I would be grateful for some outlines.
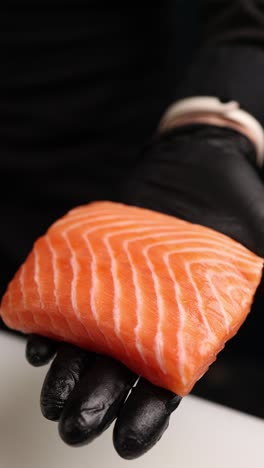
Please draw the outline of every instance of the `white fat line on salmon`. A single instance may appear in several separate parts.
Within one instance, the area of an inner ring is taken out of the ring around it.
[[[19,278],[19,281],[22,298],[22,306],[24,310],[26,309],[25,294],[24,277],[25,267],[24,263],[21,267]],[[23,319],[23,316],[20,312],[19,319],[21,324],[22,322],[22,326],[25,327],[25,323]]]
[[[225,246],[230,249],[230,242],[232,242],[232,250],[236,251],[250,260],[250,264],[255,262],[251,260],[252,256],[252,252],[248,252],[247,248],[240,244],[236,241],[229,238],[223,234],[201,225],[195,224],[176,218],[162,214],[157,212],[146,210],[139,213],[135,212],[128,214],[127,212],[123,213],[124,209],[123,206],[116,211],[115,215],[109,215],[109,207],[101,210],[92,211],[91,207],[85,204],[84,206],[75,208],[71,210],[59,220],[54,223],[51,227],[70,223],[74,219],[82,218],[85,220],[90,219],[99,220],[102,214],[106,214],[106,217],[114,217],[120,219],[133,219],[135,222],[145,220],[149,217],[152,219],[153,224],[164,226],[164,221],[166,221],[165,226],[170,225],[169,220],[179,233],[186,230],[186,226],[192,226],[192,231],[189,227],[187,231],[203,238],[209,238],[215,241],[219,246],[219,241],[221,246],[221,247]],[[76,215],[72,215],[75,211],[79,211]],[[134,207],[127,207],[129,212],[131,208],[136,208]],[[205,232],[201,233],[204,228]],[[221,241],[218,240],[221,236]],[[87,213],[88,209],[91,211]]]
[[[103,327],[100,326],[100,320],[99,315],[97,311],[96,304],[96,300],[98,284],[97,265],[97,258],[91,245],[89,240],[88,239],[85,235],[82,236],[86,244],[92,258],[91,267],[91,281],[90,298],[90,302],[92,314],[94,318],[98,329],[101,334],[105,340],[109,348],[109,349],[113,351],[113,346],[111,341],[103,331]]]
[[[147,251],[148,247],[144,248],[142,252],[146,260],[147,264],[150,269],[152,276],[156,296],[158,315],[157,328],[157,332],[155,338],[155,351],[158,363],[161,370],[164,374],[168,374],[165,366],[164,357],[163,350],[164,352],[164,344],[163,335],[161,331],[161,324],[163,320],[164,312],[164,304],[163,295],[161,294],[160,287],[159,279],[155,272],[155,270],[150,260],[147,255]]]
[[[111,270],[113,279],[114,289],[114,305],[113,309],[114,327],[116,335],[120,340],[124,347],[125,344],[120,333],[120,306],[119,306],[121,295],[121,287],[118,277],[117,273],[118,269],[118,264],[113,253],[111,245],[111,240],[116,237],[126,234],[132,234],[145,232],[150,231],[147,237],[154,236],[159,236],[159,239],[162,235],[159,227],[159,233],[154,234],[155,231],[152,225],[148,227],[128,229],[120,229],[114,232],[107,234],[104,238],[104,242],[108,250],[111,261]],[[164,231],[169,230],[169,228],[164,228]],[[125,348],[126,353],[131,353]],[[118,228],[123,227],[119,225]],[[165,235],[168,235],[167,231]]]
[[[176,252],[180,254],[183,253],[195,253],[206,252],[216,254],[218,258],[220,256],[228,259],[230,263],[230,265],[233,261],[237,262],[238,260],[238,255],[233,257],[230,256],[226,250],[226,248],[223,252],[223,250],[214,249],[210,247],[189,247],[185,248],[179,248]],[[191,238],[183,238],[185,239],[177,240],[171,240],[164,242],[164,245],[174,244],[176,245],[192,243],[192,242],[199,243],[199,241],[195,239]],[[210,242],[206,241],[205,242],[201,241],[200,242],[201,244],[210,245]],[[255,272],[256,268],[255,264],[250,262],[250,266],[251,265],[255,266],[254,267],[253,271]],[[247,261],[243,260],[243,263],[249,264]],[[215,263],[218,263],[218,260],[213,259]],[[188,234],[188,232],[184,233],[181,234],[185,235],[183,234]],[[242,261],[239,257],[239,261],[242,262]],[[248,271],[252,271],[250,270],[248,269]]]
[[[93,224],[98,222],[99,221],[110,220],[114,219],[118,220],[121,218],[116,214],[102,214],[102,216],[98,217],[92,216],[92,214],[84,214],[80,215],[68,217],[63,218],[58,221],[57,221],[49,228],[51,229],[56,228],[56,230],[59,226],[60,230],[63,227],[71,227],[71,226],[74,222],[78,221],[78,225],[81,226],[82,224],[86,225],[88,223],[92,222]]]
[[[36,286],[38,296],[40,305],[40,307],[44,313],[45,310],[45,306],[42,297],[41,286],[40,288],[41,281],[40,279],[41,275],[40,260],[38,251],[34,245],[32,252],[33,253],[34,265],[34,271],[33,280]],[[53,320],[52,313],[51,315],[47,313],[46,316],[50,322],[50,324],[54,331],[58,329],[57,324]],[[37,315],[35,312],[34,317],[34,318],[37,324],[41,327],[41,322],[40,324],[37,320]]]
[[[246,295],[250,293],[251,290],[252,289],[248,287],[248,280],[247,280],[240,274],[232,272],[216,272],[214,269],[212,272],[210,271],[211,274],[217,277],[225,277],[223,278],[229,277],[234,278],[239,280],[239,283],[236,285],[227,286],[226,291],[233,290],[243,291]],[[245,284],[245,287],[241,286],[241,282]]]
[[[58,299],[58,294],[59,280],[58,275],[59,267],[56,265],[57,261],[57,255],[56,250],[52,245],[52,241],[50,237],[51,236],[46,235],[44,238],[45,240],[51,255],[52,261],[51,260],[52,272],[52,277],[54,286],[53,289],[53,294],[55,301],[56,307],[59,313],[67,325],[73,336],[77,336],[71,325],[71,320],[68,319],[67,315],[65,315],[61,309]],[[60,337],[61,335],[61,331],[56,322],[57,321],[53,322],[52,315],[52,314],[49,315],[51,322],[52,320],[53,327],[58,334]],[[40,281],[39,284],[41,284]]]
[[[226,291],[229,297],[235,306],[237,306],[238,304],[238,300],[233,297],[232,295],[233,291],[238,291],[240,297],[239,297],[239,306],[243,308],[245,304],[248,300],[248,296],[251,292],[251,288],[247,287],[249,286],[243,287],[241,285],[241,281],[243,282],[244,281],[247,285],[247,281],[243,278],[239,277],[239,275],[232,273],[218,273],[214,272],[214,275],[218,277],[218,276],[231,277],[238,278],[240,282],[236,285],[231,285],[226,288]],[[245,294],[245,299],[241,301],[241,291]]]
[[[66,231],[65,230],[62,234],[62,235],[70,252],[70,263],[72,270],[71,292],[70,296],[71,300],[72,309],[77,318],[82,326],[84,330],[87,334],[91,341],[95,343],[95,341],[92,335],[87,327],[83,322],[82,317],[78,308],[77,298],[76,296],[77,288],[77,284],[78,274],[80,270],[75,251],[72,247],[67,235]]]
[[[174,286],[174,292],[175,300],[179,314],[178,315],[179,324],[178,330],[175,330],[175,339],[178,351],[178,370],[179,376],[183,384],[186,385],[187,381],[185,370],[186,357],[186,353],[185,348],[183,342],[184,333],[183,333],[185,321],[187,314],[185,307],[183,305],[181,290],[180,286],[176,279],[174,272],[171,267],[169,261],[169,256],[168,254],[164,256],[164,262],[168,270],[169,274]]]
[[[141,328],[142,324],[140,310],[140,306],[143,302],[141,292],[141,290],[138,282],[137,273],[136,269],[134,268],[134,264],[128,249],[127,245],[127,241],[123,242],[124,250],[126,253],[130,264],[134,286],[135,291],[136,305],[136,311],[137,324],[134,330],[136,347],[144,363],[147,365],[147,361],[145,356],[144,354],[144,350],[140,339],[139,332]]]
[[[224,307],[221,299],[218,294],[217,289],[213,283],[213,276],[217,277],[221,276],[225,278],[229,277],[233,277],[239,281],[239,286],[230,286],[225,289],[225,291],[232,302],[236,307],[237,304],[229,293],[229,291],[236,289],[237,290],[242,291],[246,294],[250,293],[250,288],[246,287],[241,287],[241,283],[247,283],[247,281],[241,274],[233,272],[217,272],[214,270],[208,270],[205,276],[208,281],[215,296],[219,305],[219,307],[222,312],[227,329],[228,332],[230,328],[230,324],[233,319],[232,315],[228,314]],[[199,261],[191,261],[188,265],[192,266],[196,264],[200,267],[201,262],[215,264],[216,268],[219,264],[227,266],[227,267],[232,269],[233,265],[227,262],[215,261],[211,260],[206,259],[199,259]]]
[[[36,317],[35,317],[30,309],[28,309],[25,292],[25,285],[24,281],[25,273],[25,265],[24,263],[21,267],[19,278],[20,289],[22,294],[22,304],[24,311],[28,312],[31,316],[32,318],[32,322],[35,322],[37,325],[38,323]],[[19,318],[20,324],[21,322],[25,330],[26,328],[25,323],[23,319],[23,311],[20,311]]]
[[[118,214],[114,214],[108,215],[110,214],[95,217],[91,214],[87,214],[85,215],[81,215],[73,217],[66,217],[61,219],[52,225],[49,229],[48,233],[55,230],[55,231],[59,228],[65,227],[66,229],[71,228],[72,224],[80,226],[90,224],[94,225],[95,224],[102,221],[116,220],[117,224],[122,225],[124,222],[129,221],[133,224],[138,225],[139,221],[141,226],[145,224],[150,224],[154,226],[159,226],[164,227],[165,224],[159,223],[155,220],[146,220],[146,217],[139,220],[134,217],[130,215],[125,216],[121,216]],[[171,226],[177,231],[177,227],[174,222]]]
[[[238,279],[241,285],[241,282],[245,283],[247,286],[250,282],[243,275],[241,271],[231,262],[233,261],[226,261],[218,259],[217,260],[208,258],[209,257],[199,257],[199,259],[190,261],[190,264],[196,264],[201,267],[201,263],[205,265],[205,264],[210,265],[215,265],[215,267],[221,266],[225,266],[234,271],[229,273],[231,276],[231,274]],[[227,272],[222,272],[221,274],[219,271],[218,275],[225,275],[226,273]]]
[[[42,297],[40,286],[40,274],[39,259],[39,255],[37,250],[35,246],[33,249],[34,261],[34,274],[33,278],[37,289],[39,300],[40,306],[43,311],[45,310],[43,302]]]
[[[198,287],[195,280],[195,275],[192,275],[191,268],[192,262],[185,261],[184,264],[184,268],[186,272],[189,279],[189,281],[193,288],[195,292],[196,297],[198,306],[197,308],[200,314],[201,319],[208,333],[208,340],[212,342],[212,343],[216,342],[217,338],[217,337],[210,327],[205,313],[206,309],[204,305],[204,303],[202,295],[201,295]],[[169,256],[170,257],[173,253],[170,253]]]
[[[59,311],[61,312],[59,306],[57,294],[58,276],[58,274],[56,266],[56,259],[57,255],[56,253],[56,249],[52,247],[51,241],[49,236],[46,236],[45,238],[48,248],[50,251],[51,256],[52,260],[51,263],[52,267],[53,277],[52,275],[54,285],[53,292],[54,297],[56,306]]]
[[[169,225],[161,225],[156,222],[152,221],[148,221],[144,220],[142,227],[145,225],[151,225],[159,227],[162,229],[171,229],[175,231],[174,233],[175,237],[181,237],[185,235],[191,235],[191,238],[185,239],[183,241],[193,242],[202,244],[215,246],[217,250],[210,250],[213,252],[219,252],[217,247],[221,247],[221,249],[232,253],[234,256],[229,258],[237,261],[239,255],[239,261],[247,265],[252,265],[252,272],[256,272],[256,262],[250,259],[249,254],[246,252],[244,247],[239,245],[234,245],[230,246],[229,242],[225,245],[216,236],[208,234],[203,236],[202,239],[200,233],[196,231],[189,230],[179,230],[175,224]],[[93,220],[92,219],[92,223],[98,223],[98,221],[112,220],[116,219],[118,227],[124,225],[124,222],[129,221],[133,224],[136,223],[134,217],[124,217],[125,221],[120,222],[120,217],[116,215],[107,215],[100,218],[99,217]],[[72,220],[67,219],[67,224],[69,224],[69,228],[66,230],[85,225],[91,222],[90,216],[85,215],[84,219],[72,225]],[[97,226],[97,227],[102,229],[109,226],[104,224]],[[197,251],[194,247],[194,251]],[[195,237],[198,236],[198,239]]]
[[[229,286],[226,290],[227,290],[229,294],[231,299],[232,299],[234,303],[236,302],[234,298],[233,299],[232,294],[234,291],[238,291],[240,294],[242,290],[243,292],[244,293],[248,295],[251,291],[249,287],[247,290],[244,288],[240,288],[242,287],[231,285],[233,286]],[[243,304],[243,300],[241,304],[240,302],[241,306]]]
[[[202,258],[200,259],[195,261],[189,262],[192,264],[197,264],[199,267],[202,261],[203,262],[208,264],[212,264],[216,266],[221,265],[226,266],[231,269],[231,268],[235,271],[231,272],[217,272],[217,274],[214,270],[214,275],[228,277],[228,276],[236,278],[239,282],[237,286],[229,286],[226,290],[226,291],[233,290],[243,291],[247,296],[251,290],[251,288],[247,286],[250,282],[243,276],[242,275],[236,267],[231,263],[219,260],[216,261],[212,259],[211,260],[207,258]],[[244,283],[245,287],[240,284]],[[243,306],[243,302],[242,300],[241,306]],[[233,299],[230,295],[230,297],[233,302]],[[260,278],[258,276],[256,279]]]
[[[197,242],[207,242],[207,238],[214,241],[210,244],[226,248],[235,254],[237,253],[241,256],[248,260],[246,262],[255,266],[255,261],[251,260],[252,253],[247,252],[246,248],[235,241],[233,241],[220,233],[209,230],[213,232],[204,232],[201,236],[201,228],[208,229],[203,226],[193,224],[193,228],[191,231],[190,227],[187,232],[186,228],[183,229],[174,224],[177,219],[177,224],[182,223],[184,227],[191,224],[182,220],[176,218],[171,221],[171,228],[174,228],[178,235],[188,233],[193,235],[194,239],[198,236]],[[121,215],[120,213],[113,215],[109,215],[109,210],[102,210],[102,213],[107,213],[107,215],[99,216],[98,213],[89,213],[79,214],[76,216],[69,216],[67,215],[53,224],[51,228],[66,224],[72,224],[72,220],[76,218],[84,221],[84,225],[92,219],[94,223],[105,219],[130,220],[135,220],[135,224],[138,220],[142,221],[141,216],[144,220],[143,224],[146,223],[146,216],[130,215],[125,214]],[[164,227],[164,223],[159,219],[151,219],[151,224]],[[219,236],[223,236],[220,242],[219,240]],[[231,248],[230,242],[234,242]],[[170,227],[169,223],[165,226]],[[157,213],[155,213],[155,218],[156,218]],[[100,211],[99,215],[101,215]]]
[[[231,257],[227,252],[229,245],[224,251],[222,243],[218,242],[211,242],[206,239],[197,239],[193,236],[193,232],[189,230],[187,231],[175,231],[175,226],[164,226],[160,228],[160,236],[165,235],[166,231],[174,231],[170,233],[176,239],[161,242],[162,245],[173,244],[185,244],[194,242],[195,243],[205,244],[206,246],[205,248],[197,247],[188,247],[185,249],[179,249],[178,251],[179,253],[196,252],[208,252],[216,254],[226,258],[228,258],[229,262],[236,261],[237,263],[238,259],[242,263],[252,266],[252,270],[250,269],[246,270],[255,273],[257,269],[255,262],[245,260],[241,260],[241,252],[235,252],[236,255]],[[159,237],[159,234],[151,236],[151,232],[149,236],[136,237],[135,239],[136,241],[148,238],[149,237]],[[177,237],[183,237],[187,235],[191,235],[191,237],[186,237],[182,239],[176,240]],[[208,245],[212,245],[216,247],[215,249],[208,247]],[[145,222],[142,226],[149,224],[153,224]],[[216,248],[221,246],[222,250],[221,251]],[[129,240],[131,243],[134,239]],[[230,247],[229,250],[234,251]],[[157,225],[157,230],[159,227]],[[101,228],[104,226],[100,226]]]
[[[189,252],[191,253],[194,252],[204,252],[206,251],[217,255],[218,256],[220,255],[226,257],[230,262],[234,261],[237,263],[238,261],[247,265],[250,265],[252,268],[252,270],[246,270],[251,272],[256,270],[256,266],[254,262],[250,262],[246,260],[242,260],[239,252],[235,252],[234,256],[230,256],[228,250],[232,250],[225,247],[224,249],[220,242],[217,246],[216,243],[212,243],[209,241],[198,240],[190,238],[188,239],[186,238],[181,241],[178,241],[179,245],[181,242],[182,244],[190,242],[205,244],[206,246],[210,245],[214,245],[216,248],[207,247],[203,248],[199,247],[195,247],[183,249],[178,251],[181,252],[185,253]],[[217,247],[221,247],[221,250],[217,249]]]
[[[40,306],[43,311],[44,311],[44,306],[42,298],[42,296],[40,288],[40,274],[39,257],[37,249],[34,246],[33,250],[34,260],[34,277],[33,275],[34,280],[37,290],[39,298]]]
[[[213,282],[213,276],[214,275],[210,276],[210,271],[208,271],[205,275],[205,277],[210,286],[212,293],[212,294],[215,298],[217,302],[222,315],[223,323],[225,327],[226,332],[229,332],[230,326],[230,320],[231,322],[230,316],[225,309],[224,305],[223,304],[223,299],[219,297],[218,291]]]
[[[81,205],[72,209],[67,212],[65,216],[75,216],[76,214],[85,213],[89,210],[89,212],[93,213],[94,216],[100,215],[105,213],[108,214],[109,212],[109,207],[103,207],[99,209],[96,210],[92,209],[91,204],[87,205]]]
[[[251,292],[251,289],[247,287],[248,288],[243,288],[242,289],[240,285],[232,285],[228,287],[227,286],[226,290],[229,296],[229,297],[234,305],[234,310],[235,308],[236,314],[234,315],[229,315],[231,316],[229,328],[232,327],[234,319],[236,322],[237,318],[237,315],[239,315],[240,311],[244,309],[245,305],[247,305],[249,301],[248,300],[248,294],[252,293]],[[232,293],[233,291],[237,291],[239,294],[239,302],[238,299],[233,298]],[[245,296],[243,300],[241,302],[241,291],[245,292]],[[223,276],[238,276],[236,275],[228,274],[224,275],[223,273]]]
[[[247,305],[249,301],[248,298],[249,297],[246,297],[242,300],[241,305],[242,308],[245,307],[246,303]]]
[[[204,312],[206,309],[204,305],[204,302],[196,283],[195,278],[192,274],[191,270],[191,266],[189,262],[185,261],[184,264],[184,268],[186,272],[189,279],[190,284],[192,285],[196,295],[198,306],[198,310],[200,314],[203,323],[208,333],[208,340],[212,342],[212,343],[216,342],[217,338],[217,337],[210,327],[206,316]]]
[[[213,343],[217,338],[217,337],[210,327],[207,317],[206,310],[203,299],[195,280],[196,275],[192,273],[192,268],[196,262],[190,261],[192,262],[186,262],[185,265],[184,265],[191,283],[193,286],[195,290],[198,302],[198,310],[199,310],[204,323],[209,334],[209,338]],[[223,315],[223,319],[225,323],[227,319],[227,318],[224,312],[222,311],[224,310],[222,304],[220,303],[222,302],[217,300],[218,302]],[[212,292],[215,292],[215,297],[218,298],[212,284]],[[217,266],[217,261],[216,264]]]
[[[199,310],[204,323],[209,334],[209,339],[213,342],[218,338],[212,330],[209,324],[206,313],[206,307],[204,306],[204,302],[196,283],[195,279],[195,275],[193,275],[191,270],[194,265],[197,262],[191,261],[189,262],[185,262],[184,266],[188,274],[189,279],[195,290],[198,302],[198,310]],[[211,283],[212,289],[215,293],[215,297],[216,297],[223,315],[224,322],[229,323],[225,321],[228,319],[227,318],[220,300],[219,302],[218,296],[216,293],[215,289]],[[217,265],[217,260],[215,263],[216,267]]]
[[[175,223],[175,219],[177,220],[177,224],[184,226],[190,223],[178,218],[163,214],[159,212],[143,209],[129,205],[124,205],[120,208],[121,207],[117,208],[116,204],[112,204],[106,208],[105,207],[98,210],[91,209],[91,205],[84,205],[80,207],[75,208],[69,211],[61,218],[54,223],[59,224],[61,221],[66,221],[66,218],[73,218],[79,216],[90,216],[96,219],[99,215],[113,213],[120,218],[125,218],[130,217],[135,220],[144,220],[149,218],[154,219],[156,223],[165,225],[171,222]]]
[[[239,292],[243,291],[244,294],[247,295],[251,292],[251,289],[249,288],[242,288],[241,285],[232,285],[227,288],[228,293],[230,290],[231,292],[235,291],[239,291]]]
[[[57,221],[52,224],[49,229],[57,228],[65,225],[70,224],[74,221],[79,220],[79,221],[83,220],[85,222],[92,220],[93,223],[101,220],[102,219],[106,219],[129,220],[134,221],[135,224],[138,224],[138,222],[146,221],[146,217],[142,214],[141,216],[137,216],[130,214],[123,214],[114,212],[114,213],[109,214],[109,210],[105,210],[96,214],[91,212],[77,213],[79,214],[71,215],[67,214]],[[152,224],[161,225],[165,225],[159,220],[155,219],[151,219]],[[175,221],[174,223],[173,223],[175,228]]]

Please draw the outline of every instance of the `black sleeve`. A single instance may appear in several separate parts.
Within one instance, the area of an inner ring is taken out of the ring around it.
[[[264,0],[200,0],[200,45],[196,55],[182,83],[176,92],[175,99],[197,95],[205,95],[216,96],[223,100],[238,100],[242,108],[254,115],[264,126]]]

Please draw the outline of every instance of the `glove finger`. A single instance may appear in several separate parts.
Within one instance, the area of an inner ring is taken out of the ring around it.
[[[130,395],[121,409],[114,427],[113,440],[115,448],[119,455],[126,459],[131,459],[139,457],[156,444],[168,426],[170,415],[177,407],[181,401],[181,397],[167,390],[155,386],[144,379],[140,379],[136,387],[133,388]]]
[[[28,336],[26,347],[26,358],[30,364],[36,367],[44,365],[48,363],[54,356],[58,346],[57,342],[45,337],[33,334]]]
[[[94,359],[94,355],[77,347],[67,344],[65,344],[60,347],[54,360],[50,367],[43,384],[40,400],[42,415],[48,419],[53,420],[58,420],[65,404],[75,386],[79,380],[82,373],[87,366],[89,366]]]
[[[71,395],[62,413],[59,424],[59,432],[62,439],[70,445],[80,445],[91,442],[94,438],[100,435],[111,423],[116,417],[119,409],[137,378],[130,370],[120,363],[110,358],[104,357],[99,357],[94,364],[92,368],[87,370]]]

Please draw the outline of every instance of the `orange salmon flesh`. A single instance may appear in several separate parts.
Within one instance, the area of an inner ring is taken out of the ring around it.
[[[8,327],[27,333],[35,333],[71,343],[83,348],[102,354],[110,355],[153,383],[183,396],[189,393],[198,379],[204,374],[226,342],[237,332],[249,313],[262,273],[263,259],[252,253],[242,245],[226,236],[211,229],[153,211],[112,202],[102,201],[78,207],[70,211],[48,229],[47,233],[36,241],[26,260],[16,273],[2,299],[0,315]]]

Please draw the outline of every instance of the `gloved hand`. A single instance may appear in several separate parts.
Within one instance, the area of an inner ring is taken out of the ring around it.
[[[135,170],[120,188],[120,201],[126,203],[156,210],[216,229],[237,240],[259,255],[264,255],[264,188],[259,174],[254,166],[255,154],[253,145],[243,136],[231,130],[203,125],[197,125],[174,130],[162,136],[157,136],[145,149],[143,156]],[[125,458],[134,458],[144,453],[157,442],[168,425],[171,412],[179,405],[180,398],[169,391],[156,387],[141,378],[134,387],[137,377],[121,364],[109,358],[94,355],[69,345],[60,345],[44,338],[30,335],[27,345],[27,358],[32,365],[44,365],[57,353],[44,382],[41,394],[41,408],[44,416],[52,420],[59,420],[59,431],[63,440],[73,446],[89,442],[99,435],[117,418],[114,429],[114,445],[118,453]]]
[[[227,235],[236,240],[260,256],[264,256],[264,189],[260,171],[255,164],[255,150],[252,143],[244,136],[230,129],[201,125],[196,125],[176,129],[161,136],[154,137],[153,141],[146,147],[145,152],[141,161],[130,181],[125,183],[122,192],[122,197],[126,202],[165,213],[212,228]]]

